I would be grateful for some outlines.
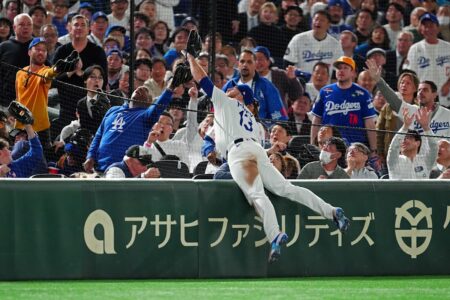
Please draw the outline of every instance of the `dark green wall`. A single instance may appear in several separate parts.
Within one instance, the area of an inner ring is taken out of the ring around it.
[[[66,180],[6,180],[0,182],[0,279],[95,278],[183,278],[313,276],[321,275],[450,274],[450,185],[444,181],[397,182],[391,181],[299,181],[294,184],[309,188],[333,205],[343,207],[352,221],[349,231],[341,237],[332,222],[318,218],[311,210],[288,200],[271,195],[281,227],[283,223],[292,244],[282,250],[281,261],[271,265],[267,264],[269,243],[254,245],[264,238],[262,225],[233,181],[149,181],[141,180],[119,181],[90,180],[84,181]],[[133,227],[135,232],[135,241],[131,244]],[[364,224],[368,228],[364,236]],[[109,224],[104,228],[99,223]],[[319,235],[315,243],[316,231]]]

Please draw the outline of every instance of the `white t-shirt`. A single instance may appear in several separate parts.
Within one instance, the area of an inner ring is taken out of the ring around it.
[[[116,18],[111,14],[107,15],[109,27],[116,25],[119,25],[125,28],[127,32],[126,33],[128,36],[129,34],[129,14],[125,13],[125,16],[120,20]]]
[[[190,166],[190,162],[188,152],[189,154],[188,146],[183,141],[179,140],[172,140],[171,139],[164,141],[156,141],[161,147],[167,155],[175,155],[184,163],[188,166]],[[152,160],[156,162],[162,159],[162,155],[154,145],[153,143],[150,148],[145,145],[146,148],[149,149],[152,156]]]
[[[326,38],[320,41],[314,38],[312,30],[295,35],[291,40],[284,55],[284,59],[295,64],[301,70],[311,73],[315,64],[320,61],[324,62],[330,65],[340,57],[344,55],[343,51],[339,42],[328,33]],[[330,72],[333,70],[330,67]]]
[[[445,97],[439,94],[442,87],[446,82],[450,76],[450,43],[439,39],[437,44],[430,44],[423,40],[412,45],[408,53],[407,59],[403,68],[413,70],[417,75],[420,81],[428,80],[434,82],[438,88],[440,104],[446,106],[450,106],[449,95],[444,95],[448,97]]]
[[[387,162],[389,173],[389,179],[429,179],[430,172],[437,157],[437,139],[435,138],[422,137],[422,144],[428,144],[430,148],[421,147],[419,152],[413,160],[400,153],[400,146],[405,136],[400,134],[396,134],[391,142],[387,156]],[[432,131],[429,131],[424,133],[432,136]],[[404,133],[407,131],[398,131]]]

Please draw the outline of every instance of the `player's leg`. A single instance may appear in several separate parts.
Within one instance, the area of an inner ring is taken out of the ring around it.
[[[260,171],[264,187],[273,193],[299,203],[308,207],[323,216],[329,219],[332,219],[340,231],[346,232],[350,224],[349,219],[344,214],[344,212],[341,208],[332,206],[321,198],[308,189],[301,187],[295,186],[288,181],[283,176],[270,162],[270,161],[264,151],[264,156],[258,162],[258,167]]]
[[[323,216],[329,219],[333,219],[335,208],[308,189],[292,185],[271,163],[264,150],[261,147],[262,151],[259,151],[258,167],[261,175],[264,187],[273,193],[291,200],[306,206]]]
[[[280,232],[278,223],[273,205],[265,193],[262,181],[254,155],[240,144],[239,147],[233,147],[228,154],[228,161],[233,178],[244,194],[247,200],[255,209],[257,213],[263,220],[263,224],[264,230],[269,241],[273,241]]]

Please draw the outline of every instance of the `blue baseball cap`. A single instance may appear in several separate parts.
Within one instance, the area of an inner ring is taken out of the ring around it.
[[[106,36],[107,36],[113,31],[117,31],[117,30],[121,32],[125,35],[126,34],[126,30],[125,27],[118,25],[113,25],[108,28],[106,32]]]
[[[104,12],[100,11],[99,11],[95,13],[94,13],[91,18],[91,20],[95,21],[99,18],[103,18],[107,21],[108,21],[108,17],[107,16]]]
[[[81,4],[80,2],[79,9],[84,9],[82,8],[87,9],[93,11],[94,9],[94,8],[91,3],[87,2],[82,2]]]
[[[335,6],[343,7],[342,6],[342,4],[340,0],[328,0],[328,7]]]
[[[258,47],[254,48],[254,53],[259,52],[265,55],[267,59],[270,59],[271,55],[271,54],[268,48],[263,46],[256,46]]]
[[[121,58],[123,58],[123,54],[121,50],[117,48],[111,48],[113,49],[109,49],[106,53],[106,57],[109,57],[111,55],[116,54]]]
[[[33,38],[33,39],[30,43],[28,48],[29,50],[33,47],[40,43],[45,43],[45,39],[42,37],[35,37],[37,38]]]
[[[240,92],[242,94],[245,105],[249,105],[254,103],[255,101],[252,90],[248,85],[242,84],[238,84],[234,81],[232,81],[232,86],[237,88]]]
[[[430,21],[434,23],[439,26],[439,22],[437,18],[434,14],[428,13],[426,13],[422,15],[420,19],[420,23],[421,23],[425,21]]]

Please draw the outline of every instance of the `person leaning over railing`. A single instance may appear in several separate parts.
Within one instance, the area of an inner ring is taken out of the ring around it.
[[[31,124],[26,124],[24,127],[27,133],[30,146],[30,148],[24,155],[14,161],[11,154],[11,152],[9,149],[9,142],[1,137],[0,140],[0,177],[23,178],[27,178],[31,176],[35,165],[41,160],[43,159],[43,149],[40,142],[38,137],[35,132]]]

